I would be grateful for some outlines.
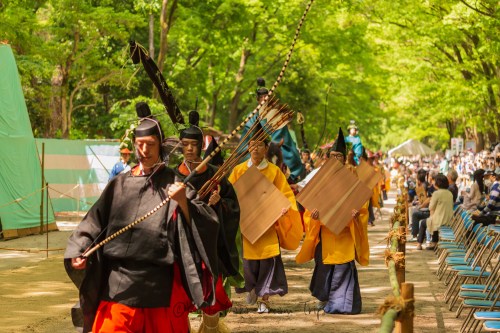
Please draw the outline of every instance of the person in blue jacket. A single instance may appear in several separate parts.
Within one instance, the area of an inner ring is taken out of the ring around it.
[[[130,164],[130,160],[131,152],[128,148],[124,148],[120,150],[120,161],[115,164],[112,169],[108,180],[109,181],[119,174],[124,173],[130,170],[131,169]]]
[[[300,180],[300,176],[303,174],[304,170],[299,151],[287,126],[284,127],[271,133],[271,140],[274,142],[279,142],[283,139],[283,144],[281,145],[281,149],[283,156],[283,161],[290,171],[289,183],[295,183]],[[265,80],[262,78],[258,78],[257,83],[258,87],[256,91],[257,102],[261,103],[269,91],[265,86]],[[245,124],[241,137],[243,137],[253,125],[257,118],[257,114]],[[265,121],[260,121],[263,126],[265,126]],[[249,159],[249,155],[245,158],[245,159]]]
[[[347,128],[349,132],[349,134],[345,139],[346,142],[350,142],[352,145],[352,149],[354,153],[354,157],[355,163],[359,165],[361,156],[362,156],[363,150],[363,146],[360,138],[358,134],[358,128],[354,120],[351,120],[350,123]]]

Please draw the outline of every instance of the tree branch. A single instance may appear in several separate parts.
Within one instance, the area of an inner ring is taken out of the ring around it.
[[[69,106],[67,111],[68,117],[68,127],[71,119],[71,115],[74,110],[73,107],[73,101],[76,94],[79,90],[92,86],[98,85],[109,80],[114,76],[120,73],[119,71],[113,71],[100,78],[99,80],[88,83],[86,83],[86,78],[84,78],[78,82],[74,89],[73,90],[70,95],[69,102]]]
[[[453,62],[457,62],[457,61],[454,57],[453,55],[448,52],[443,48],[436,44],[433,45],[446,56],[449,60]]]
[[[497,19],[496,18],[495,15],[493,15],[489,13],[482,11],[481,10],[477,8],[472,6],[469,4],[464,0],[460,0],[460,2],[464,4],[466,6],[474,11],[475,11],[480,14],[486,16]]]
[[[96,106],[97,104],[95,103],[93,104],[82,104],[77,106],[73,108],[72,112],[76,111],[77,109],[82,108]]]

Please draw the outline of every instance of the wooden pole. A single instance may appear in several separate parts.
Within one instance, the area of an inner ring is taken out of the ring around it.
[[[41,176],[41,194],[40,213],[40,229],[39,233],[43,235],[44,213],[44,196],[45,194],[43,188],[45,183],[44,176],[44,157],[45,143],[42,143],[42,147]]]
[[[409,210],[408,195],[406,192],[404,196],[405,204],[405,227],[408,227],[409,221]]]
[[[398,280],[400,287],[401,285],[401,284],[405,282],[405,266],[397,269]],[[399,240],[398,245],[398,251],[401,252],[405,255],[406,242],[404,241]],[[400,234],[405,236],[406,238],[406,227],[404,226],[400,226],[399,228],[399,232]]]
[[[404,300],[406,305],[404,310],[400,316],[401,320],[400,322],[401,333],[413,333],[414,304],[414,285],[411,283],[402,283],[401,288],[401,295]]]
[[[49,250],[48,252],[49,246],[49,216],[48,211],[49,211],[48,207],[49,199],[48,187],[48,183],[45,183],[46,189],[45,188],[46,196],[46,237],[46,258],[48,258]]]

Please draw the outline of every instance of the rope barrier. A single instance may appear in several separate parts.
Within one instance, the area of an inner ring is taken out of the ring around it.
[[[66,249],[62,248],[52,248],[48,249],[30,248],[23,248],[19,249],[13,248],[8,248],[0,247],[0,250],[8,251],[23,252],[33,253],[46,252],[59,251],[63,251]]]
[[[393,331],[396,321],[401,325],[407,328],[413,326],[414,308],[413,289],[413,285],[409,284],[404,284],[403,295],[399,283],[404,281],[405,258],[404,245],[406,242],[406,234],[405,227],[407,224],[408,215],[406,213],[407,208],[404,195],[398,196],[396,207],[393,214],[390,218],[391,228],[383,241],[387,242],[387,248],[384,254],[385,263],[388,268],[389,278],[392,289],[392,294],[385,299],[383,304],[377,309],[376,314],[381,317],[380,333],[388,333]],[[411,285],[411,297],[409,292],[408,285]],[[400,277],[401,281],[398,281],[398,272]]]
[[[32,196],[48,188],[52,191],[56,192],[57,193],[61,195],[59,196],[64,196],[73,200],[82,202],[89,205],[93,205],[95,203],[87,201],[81,198],[77,198],[57,190],[54,187],[50,186],[45,186],[43,187],[38,189],[22,197],[13,200],[0,206],[0,209],[10,206],[14,204],[18,204],[23,201]],[[73,187],[73,188],[66,192],[69,192],[82,185],[78,184]],[[28,206],[27,206],[23,208],[28,208],[34,206],[32,205]],[[6,212],[9,213],[14,213],[12,212]]]
[[[55,189],[51,186],[49,186],[49,189],[55,192],[61,194],[59,195],[67,197],[76,201],[79,201],[89,205],[93,205],[95,203],[87,201],[86,201],[81,198],[76,198],[59,191]],[[80,185],[81,184],[77,184],[73,189]]]
[[[386,249],[385,254],[385,263],[388,268],[389,265],[389,261],[393,261],[397,269],[404,269],[405,267],[405,254],[402,252],[398,252],[392,253],[390,250]]]
[[[40,192],[46,189],[48,187],[46,186],[43,187],[38,189],[22,197],[14,199],[14,200],[5,204],[1,205],[0,204],[0,208],[3,208],[13,204],[15,204],[27,199],[27,198]]]

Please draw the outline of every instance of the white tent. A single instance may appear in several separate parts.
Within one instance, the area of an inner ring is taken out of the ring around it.
[[[422,143],[414,139],[410,139],[390,150],[388,153],[390,156],[399,155],[409,156],[414,155],[430,155],[436,153],[433,149]]]

